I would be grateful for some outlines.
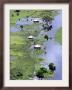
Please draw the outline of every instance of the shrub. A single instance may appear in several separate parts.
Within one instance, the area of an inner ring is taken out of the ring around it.
[[[44,38],[48,40],[48,35],[45,35]]]
[[[17,79],[22,79],[23,75],[23,73],[22,69],[16,68],[14,68],[10,70],[10,79],[14,80]]]
[[[43,72],[39,70],[36,74],[36,76],[40,79],[44,78]]]
[[[40,68],[40,69],[43,73],[47,73],[47,69],[43,67]]]
[[[23,25],[20,25],[21,30],[23,30]]]
[[[54,63],[50,63],[49,65],[49,69],[52,71],[55,71],[56,69],[56,65],[55,67]]]
[[[18,16],[19,16],[20,10],[15,10],[15,11],[17,15]]]
[[[44,74],[47,73],[47,69],[43,67],[42,67],[37,71],[36,75],[39,79],[43,79],[44,78]]]

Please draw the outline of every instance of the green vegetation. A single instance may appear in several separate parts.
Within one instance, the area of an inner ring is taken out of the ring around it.
[[[15,33],[11,32],[10,39],[10,54],[11,56],[10,67],[11,65],[10,70],[10,78],[14,80],[18,79],[21,80],[21,79],[24,80],[22,79],[26,80],[31,78],[34,77],[34,71],[36,71],[40,69],[40,62],[44,61],[43,60],[42,58],[38,58],[37,55],[39,55],[45,52],[41,49],[42,50],[32,50],[34,49],[30,50],[31,45],[35,42],[36,43],[44,44],[42,43],[45,41],[44,36],[39,35],[39,36],[34,39],[36,40],[32,40],[32,41],[27,38],[27,37],[31,32],[31,34],[37,36],[40,32],[41,31],[37,30],[32,29],[34,30],[29,29],[27,30],[23,30],[19,32],[13,32]],[[47,77],[46,75],[48,74],[45,74],[46,78]],[[46,72],[49,74],[48,72],[50,71]],[[27,29],[27,26],[26,27]]]
[[[49,77],[53,77],[54,76],[54,72],[50,70],[48,70],[48,69],[44,67],[40,67],[36,73],[36,76],[40,79],[46,79],[46,81]]]
[[[56,9],[56,11],[52,10],[20,10],[18,11],[17,9],[18,12],[15,11],[17,10],[11,10],[10,13],[10,23],[14,23],[15,24],[18,19],[26,17],[27,19],[30,15],[31,17],[35,17],[39,18],[37,17],[41,18],[45,19],[43,18],[49,18],[47,19],[52,20],[54,16],[58,13]]]
[[[53,77],[54,76],[54,72],[53,72],[50,70],[48,70],[47,73],[44,74],[44,78],[47,79],[50,77]]]
[[[13,32],[15,33],[11,32],[10,41],[10,50],[11,60],[11,64],[10,65],[11,67],[10,72],[11,72],[10,76],[11,74],[10,78],[13,79],[28,79],[32,78],[34,74],[33,74],[35,70],[35,65],[36,65],[40,62],[43,60],[40,58],[38,60],[37,55],[38,55],[44,52],[41,50],[33,50],[35,51],[31,50],[30,49],[30,48],[32,44],[34,41],[28,40],[28,38],[27,38],[29,35],[30,34],[37,36],[40,31],[38,30],[33,30],[35,29],[31,30],[33,29],[29,29],[27,30],[23,30],[19,32]],[[27,26],[26,27],[27,29]]]
[[[49,39],[47,34],[46,36],[45,34],[44,38],[48,40]]]
[[[43,53],[45,51],[41,50],[35,50],[35,53],[38,54],[38,55]]]
[[[10,44],[11,48],[11,53],[10,53],[12,57],[10,57],[14,59],[12,60],[11,61],[11,79],[29,79],[30,75],[31,77],[34,71],[34,65],[35,61],[34,61],[33,57],[30,56],[30,52],[29,47],[30,47],[30,43],[27,42],[29,41],[25,38],[24,33],[25,32],[20,32],[12,33],[11,31],[11,44],[10,42],[11,46]],[[22,72],[19,72],[22,73],[22,76],[18,76],[20,75],[17,76],[17,74],[19,70],[21,71],[22,69]]]
[[[61,44],[62,44],[62,28],[60,27],[56,33],[55,38],[55,40]]]
[[[49,68],[53,73],[56,69],[56,65],[55,67],[54,63],[50,63],[49,66]]]
[[[44,61],[43,60],[43,59],[38,57],[38,55],[42,54],[43,53],[45,52],[41,49],[42,50],[34,50],[34,48],[31,49],[30,47],[35,44],[39,44],[43,45],[43,42],[47,40],[45,38],[49,38],[47,37],[44,38],[44,36],[45,35],[40,35],[41,30],[40,30],[39,26],[43,24],[38,23],[38,24],[27,25],[25,26],[22,25],[20,26],[21,30],[22,31],[14,32],[9,33],[11,34],[10,37],[10,57],[11,55],[10,59],[11,57],[10,64],[10,79],[14,80],[18,79],[16,80],[31,80],[29,79],[34,77],[34,72],[39,71],[37,70],[42,70],[37,73],[45,73],[41,75],[43,76],[43,77],[47,79],[48,77],[53,75],[52,71],[48,70],[47,71],[46,73],[44,72],[46,69],[41,68],[40,62]],[[48,18],[46,19],[52,20],[54,16],[55,16],[57,12],[52,10],[53,11],[49,10],[51,11],[45,10],[37,10],[39,11],[35,10],[11,10],[10,13],[10,25],[13,26],[14,26],[16,22],[19,18],[20,21],[20,18],[24,18],[24,17],[28,18],[29,16],[33,17],[37,17],[37,18],[39,17],[43,19]],[[36,38],[33,40],[29,40],[28,37],[29,35],[32,35]]]
[[[43,59],[41,58],[37,58],[36,61],[38,63],[43,61]]]
[[[42,45],[44,41],[45,43],[46,39],[44,37],[44,35],[40,35],[34,40],[37,44],[41,44]]]

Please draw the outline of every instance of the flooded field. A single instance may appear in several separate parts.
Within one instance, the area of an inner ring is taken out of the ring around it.
[[[49,69],[48,65],[51,63],[53,63],[54,64],[56,68],[54,72],[50,71],[49,70],[46,76],[46,78],[42,78],[42,79],[49,80],[61,80],[62,78],[62,44],[61,40],[62,36],[60,36],[60,40],[56,40],[59,38],[56,35],[58,31],[60,31],[59,35],[62,35],[61,30],[62,32],[61,26],[62,28],[62,12],[58,13],[60,14],[57,14],[51,22],[49,22],[49,25],[52,25],[52,29],[50,31],[46,30],[45,31],[43,27],[44,21],[43,22],[42,18],[36,18],[30,17],[17,19],[16,23],[10,27],[11,39],[10,43],[11,47],[11,74],[14,75],[10,77],[13,79],[29,79],[33,80],[35,79],[39,80],[39,79],[36,75],[36,71],[40,68],[44,67],[48,70]],[[37,45],[41,45],[41,50],[39,46],[39,49],[34,49],[36,48],[38,48],[34,46]],[[44,38],[45,34],[47,38],[48,36],[48,40],[47,40]],[[27,38],[30,36],[32,39],[32,40]],[[19,71],[20,71],[22,72],[18,72]],[[18,75],[16,74],[18,73]]]

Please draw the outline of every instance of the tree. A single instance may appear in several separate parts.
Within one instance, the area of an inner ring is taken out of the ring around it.
[[[43,72],[39,71],[36,73],[36,75],[39,79],[43,79],[44,77]]]
[[[14,14],[12,14],[12,17],[14,17]]]
[[[54,63],[50,63],[49,65],[49,69],[52,71],[55,71],[56,69],[56,65],[55,67]]]
[[[17,15],[18,16],[19,16],[20,10],[15,10],[15,11]]]
[[[26,16],[28,22],[28,20],[29,16]]]
[[[23,25],[20,25],[21,30],[23,30]]]
[[[52,25],[51,24],[48,28],[48,31],[52,29]]]
[[[41,67],[37,72],[36,75],[39,79],[43,79],[44,78],[44,74],[47,73],[47,69],[45,67]]]
[[[43,73],[47,73],[47,69],[45,67],[41,67],[40,69]]]
[[[19,20],[20,22],[20,17]]]
[[[52,15],[53,13],[52,12],[48,10],[45,10],[41,12],[41,16],[44,22],[45,21],[47,24],[48,22],[49,21],[53,19]]]
[[[49,39],[47,34],[46,36],[45,34],[44,38],[48,40]]]

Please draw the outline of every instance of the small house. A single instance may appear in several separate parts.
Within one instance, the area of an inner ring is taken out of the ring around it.
[[[41,45],[37,44],[35,46],[34,44],[34,49],[41,49]]]
[[[39,20],[35,19],[32,21],[35,23],[39,23]]]
[[[28,39],[33,40],[34,38],[34,36],[30,35],[28,38]]]

